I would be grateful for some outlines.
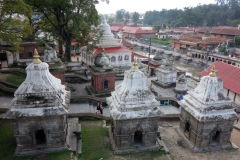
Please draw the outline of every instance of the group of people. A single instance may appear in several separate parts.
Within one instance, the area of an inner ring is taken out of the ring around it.
[[[98,101],[97,105],[97,109],[96,113],[103,115],[103,110],[104,108],[101,101]]]

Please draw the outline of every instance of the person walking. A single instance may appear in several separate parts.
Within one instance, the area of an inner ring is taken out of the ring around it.
[[[103,115],[103,110],[104,108],[101,101],[100,104],[100,114]]]
[[[85,75],[88,80],[88,70],[86,68],[85,73]]]
[[[101,104],[99,100],[97,104],[97,109],[96,113],[100,114],[100,104]]]

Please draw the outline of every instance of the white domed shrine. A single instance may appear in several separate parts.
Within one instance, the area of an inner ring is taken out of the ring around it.
[[[142,72],[138,69],[136,60],[134,62],[132,69],[125,71],[124,75],[124,79],[122,83],[115,87],[115,91],[111,93],[111,97],[107,98],[107,102],[109,106],[110,110],[110,115],[113,119],[113,131],[110,133],[115,146],[114,153],[120,153],[132,151],[134,152],[136,147],[141,151],[151,149],[157,149],[156,143],[158,123],[158,119],[162,114],[158,103],[154,95],[150,90],[147,83],[147,76]]]
[[[192,149],[196,151],[213,150],[217,150],[231,147],[230,139],[231,137],[231,132],[233,128],[234,121],[238,118],[231,101],[227,96],[224,91],[223,86],[223,81],[217,77],[215,72],[215,68],[213,67],[209,75],[202,77],[198,86],[194,90],[188,91],[188,95],[184,96],[184,100],[178,101],[181,107],[180,124],[179,128],[184,137],[186,137],[187,141]]]
[[[162,65],[158,68],[156,70],[156,74],[158,81],[159,85],[161,85],[163,87],[168,87],[172,85],[175,85],[176,81],[177,73],[177,69],[173,66],[173,62],[168,58],[166,58]]]
[[[66,114],[68,113],[68,109],[70,101],[70,92],[66,91],[60,80],[56,78],[49,72],[49,68],[47,63],[40,61],[39,56],[36,49],[34,55],[34,59],[32,63],[28,65],[26,69],[27,75],[26,79],[19,87],[15,92],[14,97],[11,104],[11,108],[1,117],[5,119],[10,119],[14,120],[14,135],[16,138],[17,143],[17,147],[15,151],[15,155],[24,155],[44,153],[52,152],[67,149],[66,144],[66,133],[67,121]]]

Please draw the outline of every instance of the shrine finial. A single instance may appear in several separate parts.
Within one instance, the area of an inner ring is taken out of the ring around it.
[[[132,65],[132,70],[138,70],[138,64],[136,60],[136,58],[134,58],[133,67]]]
[[[39,58],[40,58],[39,53],[38,55],[37,49],[34,50],[34,54],[33,58],[34,58],[33,62],[34,64],[38,64],[42,62]]]
[[[214,77],[216,76],[216,72],[215,67],[213,64],[210,74],[209,72],[209,76]]]

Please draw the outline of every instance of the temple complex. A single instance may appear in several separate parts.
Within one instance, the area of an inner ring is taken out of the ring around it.
[[[232,147],[230,141],[231,135],[233,128],[234,122],[238,117],[235,111],[231,101],[224,92],[223,85],[223,81],[216,76],[216,72],[214,66],[208,76],[202,77],[198,86],[194,90],[188,91],[188,95],[184,96],[184,100],[178,101],[181,107],[180,124],[179,128],[181,133],[188,143],[191,149],[198,152],[207,151],[218,150]]]
[[[70,92],[66,91],[60,80],[54,77],[49,71],[49,67],[47,63],[41,61],[37,52],[35,49],[34,54],[34,61],[26,67],[27,76],[25,80],[14,93],[14,98],[12,101],[10,110],[9,110],[1,117],[5,119],[10,119],[14,121],[14,136],[16,137],[17,147],[15,151],[15,155],[25,155],[45,153],[63,150],[67,149],[66,142],[67,119],[66,114],[68,113],[68,109],[70,101]]]
[[[123,45],[121,39],[115,39],[114,36],[111,31],[110,27],[107,23],[107,21],[105,17],[103,17],[102,22],[102,23],[99,27],[102,32],[103,30],[103,34],[100,40],[100,43],[96,45],[98,47],[93,50],[92,54],[89,54],[85,52],[83,53],[82,58],[83,62],[84,62],[89,65],[94,65],[94,60],[97,55],[102,52],[102,48],[104,48],[105,51],[110,60],[110,65],[117,68],[122,69],[124,72],[127,68],[128,70],[131,66],[132,56],[132,51]]]
[[[113,120],[112,126],[112,130],[109,131],[110,137],[114,151],[114,153],[135,152],[154,149],[158,149],[158,145],[156,145],[158,126],[158,121],[159,117],[163,114],[160,110],[159,104],[155,98],[154,94],[149,89],[146,75],[138,69],[136,59],[131,69],[124,72],[124,79],[122,83],[115,87],[115,91],[111,93],[111,97],[106,98],[110,111],[110,115]]]

